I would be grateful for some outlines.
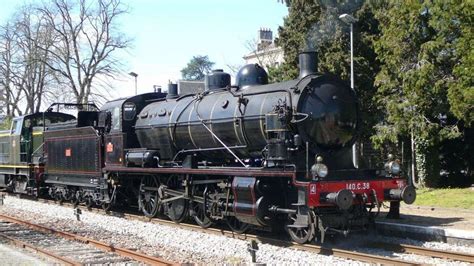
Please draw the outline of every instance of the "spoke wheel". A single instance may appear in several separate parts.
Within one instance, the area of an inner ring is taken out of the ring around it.
[[[205,208],[204,203],[195,202],[191,202],[190,205],[192,216],[194,220],[199,226],[203,228],[207,228],[211,226],[213,222],[205,212]],[[208,188],[207,185],[203,192],[199,186],[194,186],[193,189],[193,194],[194,196],[198,196],[207,197],[207,193],[206,192]]]
[[[250,225],[250,224],[242,222],[235,217],[233,216],[227,216],[226,218],[226,222],[227,224],[233,232],[240,234],[242,234],[246,232],[249,229]]]
[[[138,196],[139,205],[144,215],[149,218],[152,218],[156,216],[160,208],[160,203],[158,191],[159,186],[159,182],[157,178],[153,176],[144,176],[141,180],[139,192],[139,198]]]
[[[203,228],[207,228],[211,226],[213,224],[212,220],[207,217],[204,211],[204,207],[202,203],[192,202],[191,205],[191,207],[193,211],[193,218],[197,224]]]
[[[308,226],[302,227],[292,227],[295,223],[297,219],[297,215],[295,214],[289,215],[288,219],[289,217],[288,223],[285,227],[286,230],[293,241],[299,244],[303,244],[308,242],[312,240],[315,234],[314,218],[312,213],[310,211],[308,214]]]
[[[184,199],[178,199],[168,203],[167,208],[167,214],[170,219],[175,222],[178,223],[182,222],[186,218],[188,213],[189,207],[188,201]]]
[[[187,218],[189,210],[189,201],[186,199],[181,198],[170,202],[166,203],[165,210],[165,212],[169,218],[171,220],[177,223],[179,223],[183,221]],[[178,176],[174,175],[170,176],[167,182],[167,187],[170,189],[174,190],[179,191],[180,185],[180,181]]]

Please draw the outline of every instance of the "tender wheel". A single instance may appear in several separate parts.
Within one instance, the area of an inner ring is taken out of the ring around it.
[[[77,198],[76,197],[77,193],[75,191],[71,191],[70,194],[69,198],[69,202],[74,205],[76,205],[75,203],[77,202]]]
[[[139,206],[145,216],[149,218],[152,218],[156,216],[160,208],[160,202],[158,190],[160,184],[157,178],[153,176],[144,176],[141,180],[138,200]]]
[[[61,205],[62,205],[62,204],[64,200],[63,195],[62,197],[62,193],[58,192],[55,193],[55,198],[54,198],[57,203]]]
[[[240,234],[242,234],[246,232],[249,229],[250,225],[250,224],[242,222],[233,216],[227,216],[226,219],[225,218],[227,224],[233,232]]]
[[[108,211],[112,208],[113,204],[111,203],[107,203],[103,202],[101,205],[102,209],[107,212]]]
[[[299,244],[303,244],[308,242],[312,240],[315,234],[315,228],[314,217],[312,213],[308,212],[307,216],[309,220],[307,226],[300,226],[296,224],[298,214],[293,214],[289,215],[289,219],[288,223],[285,227],[286,230],[293,241]]]
[[[87,209],[91,209],[94,204],[94,202],[92,196],[86,196],[84,199],[85,207],[86,205]]]
[[[75,200],[71,203],[75,206],[73,207],[77,207],[81,202],[83,202],[82,194],[81,191],[77,190],[74,199]]]
[[[108,185],[107,193],[110,200],[111,201],[107,203],[102,201],[100,204],[103,210],[107,212],[115,205],[115,196],[114,194],[115,188],[110,185]]]

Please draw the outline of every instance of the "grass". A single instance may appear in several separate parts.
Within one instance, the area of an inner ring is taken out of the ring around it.
[[[470,188],[450,188],[446,189],[421,189],[417,190],[417,197],[414,205],[430,206],[434,207],[455,208],[470,209],[474,210],[474,190]]]

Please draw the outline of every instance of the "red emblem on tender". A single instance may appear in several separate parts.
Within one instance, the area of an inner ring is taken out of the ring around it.
[[[110,141],[106,146],[106,151],[109,153],[113,152],[114,145],[113,147],[113,145]]]
[[[71,157],[72,150],[70,149],[72,148],[67,148],[65,151],[65,156],[67,157]]]

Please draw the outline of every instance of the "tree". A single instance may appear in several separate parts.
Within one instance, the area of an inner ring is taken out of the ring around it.
[[[6,25],[0,28],[0,70],[0,84],[3,88],[1,92],[3,93],[1,98],[6,110],[6,115],[10,117],[17,115],[21,115],[21,110],[19,109],[19,105],[21,93],[21,90],[16,89],[12,81],[12,71],[15,52],[14,37],[15,33],[11,26],[11,23],[7,22]]]
[[[203,56],[197,55],[199,56],[194,56],[187,65],[186,67],[181,70],[182,75],[183,79],[188,80],[204,80],[205,75],[209,73],[214,65],[214,63],[209,60],[208,56]]]
[[[32,6],[26,5],[19,9],[5,25],[0,27],[0,41],[1,45],[0,50],[1,57],[0,64],[0,76],[2,79],[1,83],[4,89],[3,99],[5,100],[6,110],[6,115],[11,116],[25,114],[39,111],[41,107],[43,97],[45,97],[48,91],[46,88],[50,74],[47,70],[45,63],[47,56],[47,52],[38,49],[38,43],[48,46],[51,41],[50,34],[40,25],[41,18],[36,15]]]
[[[46,88],[52,78],[51,73],[47,68],[46,63],[48,60],[48,50],[38,49],[39,45],[50,48],[52,42],[50,30],[42,26],[41,23],[44,18],[35,14],[32,6],[24,6],[16,16],[13,28],[15,32],[14,44],[17,50],[12,73],[13,80],[17,88],[22,91],[26,102],[25,114],[36,112],[40,111],[43,97],[46,97],[51,88]]]
[[[394,142],[401,136],[407,138],[411,135],[417,145],[417,171],[422,184],[432,187],[439,185],[440,169],[440,146],[443,142],[455,139],[461,140],[464,130],[473,122],[473,51],[474,47],[472,23],[474,4],[468,1],[451,2],[437,1],[417,1],[413,2],[393,2],[385,5],[384,9],[376,13],[381,25],[382,32],[379,39],[375,41],[378,58],[383,64],[376,78],[378,89],[376,99],[385,116],[385,120],[377,125],[376,142],[390,141]]]
[[[314,50],[318,52],[319,63],[318,67],[320,72],[330,72],[340,77],[344,80],[350,80],[349,27],[339,20],[339,15],[345,13],[351,14],[359,20],[354,26],[354,47],[355,89],[359,98],[359,106],[361,107],[362,137],[366,140],[373,132],[372,127],[379,119],[377,107],[372,98],[376,91],[374,84],[375,74],[380,70],[380,62],[377,60],[373,41],[379,33],[378,22],[373,12],[373,7],[368,3],[361,1],[327,1],[300,0],[296,1],[286,1],[290,12],[284,19],[284,25],[279,28],[279,36],[276,41],[279,46],[283,48],[285,56],[285,63],[280,67],[269,69],[270,79],[276,81],[292,79],[298,77],[298,53],[305,50]]]
[[[127,12],[119,0],[102,0],[94,1],[82,0],[78,1],[62,0],[53,0],[50,5],[46,5],[37,9],[45,19],[45,27],[50,28],[53,39],[51,47],[39,45],[40,49],[49,53],[49,60],[45,62],[49,69],[58,74],[59,81],[64,82],[66,88],[74,94],[77,103],[87,103],[91,97],[97,99],[103,99],[109,85],[109,79],[114,77],[120,70],[121,65],[119,60],[113,56],[117,50],[128,48],[130,41],[117,29],[117,19]]]

